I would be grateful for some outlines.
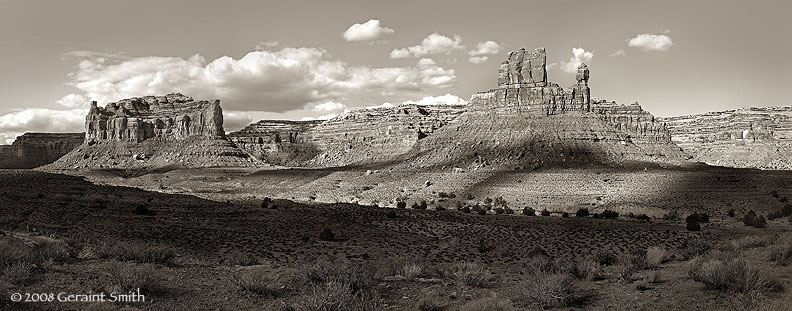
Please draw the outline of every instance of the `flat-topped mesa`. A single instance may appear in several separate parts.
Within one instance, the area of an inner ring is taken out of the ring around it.
[[[0,146],[0,168],[21,168],[26,169],[33,168],[51,163],[58,159],[83,143],[84,133],[25,133],[17,138],[11,146]]]
[[[174,93],[163,96],[153,96],[135,97],[108,104],[104,107],[98,107],[95,101],[91,103],[89,113],[86,117],[86,142],[116,141],[139,142],[150,138],[177,139],[192,136],[224,137],[222,110],[218,99],[210,101],[204,100],[196,101],[192,98],[178,93]]]

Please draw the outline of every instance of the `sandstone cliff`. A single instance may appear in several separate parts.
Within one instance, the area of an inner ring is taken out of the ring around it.
[[[84,133],[26,133],[17,138],[12,145],[4,146],[0,146],[0,168],[33,168],[53,162],[83,143]]]
[[[712,165],[732,167],[771,169],[792,169],[792,106],[783,107],[748,108],[692,115],[663,118],[666,123],[672,136],[672,140],[697,160]]]
[[[223,119],[219,100],[207,101],[195,101],[190,97],[179,94],[170,94],[163,96],[149,96],[126,99],[99,107],[94,101],[86,118],[85,143],[45,168],[49,169],[124,168],[154,168],[166,166],[195,167],[218,166],[252,166],[263,164],[249,155],[226,138],[222,125]]]

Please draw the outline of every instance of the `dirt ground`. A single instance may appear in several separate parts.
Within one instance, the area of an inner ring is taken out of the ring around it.
[[[347,203],[320,203],[334,198],[307,198],[299,202],[283,199],[290,193],[322,196],[315,192],[335,180],[338,191],[360,197],[374,196],[391,186],[382,172],[352,171],[263,171],[219,170],[167,171],[124,179],[118,172],[94,172],[89,181],[80,177],[25,170],[0,170],[0,228],[3,240],[15,239],[35,243],[40,239],[77,242],[81,255],[35,266],[31,277],[20,284],[1,283],[3,310],[69,310],[100,309],[95,303],[9,303],[7,293],[54,292],[84,293],[112,282],[108,269],[118,261],[89,255],[92,248],[101,243],[136,243],[168,249],[176,254],[171,263],[153,265],[159,284],[143,303],[101,304],[102,310],[287,310],[310,294],[311,288],[290,289],[277,297],[265,297],[240,290],[233,278],[252,269],[276,275],[302,270],[306,263],[329,262],[341,265],[380,265],[405,259],[417,261],[428,270],[440,270],[465,261],[485,266],[496,280],[495,285],[478,287],[459,283],[442,273],[427,273],[427,277],[409,280],[391,274],[377,279],[371,290],[378,292],[381,310],[423,310],[417,304],[433,294],[444,303],[438,310],[456,310],[473,301],[494,297],[511,301],[518,310],[543,308],[525,299],[522,291],[531,277],[525,268],[539,253],[562,263],[602,253],[623,254],[659,247],[668,250],[670,259],[654,269],[636,272],[635,278],[650,271],[659,271],[660,279],[645,290],[637,290],[633,281],[615,281],[611,278],[574,281],[582,298],[560,309],[601,310],[734,310],[734,296],[710,289],[688,278],[687,264],[676,251],[692,238],[717,243],[752,235],[767,236],[788,232],[792,227],[786,217],[770,221],[765,229],[744,226],[740,218],[749,208],[763,214],[779,207],[781,198],[790,196],[790,173],[747,170],[666,170],[622,172],[607,169],[586,171],[556,170],[504,174],[484,173],[451,183],[454,173],[426,172],[409,178],[415,182],[403,184],[408,200],[426,199],[434,202],[429,210],[397,209]],[[453,209],[456,200],[471,204],[488,196],[502,196],[516,209],[526,206],[552,209],[554,216],[531,216],[464,213]],[[767,260],[766,249],[754,248],[738,255],[789,287],[792,271]],[[561,211],[575,211],[581,207],[591,207],[592,212],[608,209],[621,211],[620,219],[594,219],[590,217],[559,217]],[[685,229],[684,216],[692,210],[708,213],[713,218],[695,233]],[[788,292],[763,294],[761,301],[790,301]],[[629,210],[657,216],[648,221],[624,218]],[[670,209],[680,211],[681,219],[670,221],[659,218]],[[108,184],[153,185],[160,192]],[[336,235],[332,241],[320,240],[320,232],[327,227]],[[453,191],[460,199],[440,198],[438,192]],[[264,196],[276,198],[266,209],[260,205]],[[135,212],[140,205],[149,210],[146,216]],[[239,258],[253,258],[254,263],[240,264]],[[567,204],[557,204],[556,199],[570,197]],[[736,217],[725,215],[733,207]],[[447,210],[431,210],[439,205]]]

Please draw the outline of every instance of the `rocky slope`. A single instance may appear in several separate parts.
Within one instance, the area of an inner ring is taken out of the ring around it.
[[[770,169],[792,169],[792,106],[783,107],[748,108],[692,115],[663,118],[663,122],[667,123],[672,136],[672,140],[697,160],[712,165],[732,167]]]
[[[227,139],[222,126],[223,122],[222,111],[218,100],[210,101],[196,101],[189,97],[181,94],[169,94],[165,96],[150,96],[126,99],[99,108],[94,101],[86,118],[85,143],[45,168],[48,169],[123,168],[156,168],[166,166],[193,167],[222,166],[252,166],[263,164],[249,155]]]
[[[17,138],[12,145],[8,145],[0,146],[0,168],[11,168],[24,169],[33,168],[53,162],[83,143],[84,133],[26,133]]]

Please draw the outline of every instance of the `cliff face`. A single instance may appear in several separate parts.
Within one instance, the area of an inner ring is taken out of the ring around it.
[[[24,169],[33,168],[53,162],[83,143],[84,133],[26,133],[17,138],[12,145],[6,146],[0,146],[0,168],[17,168]]]
[[[204,100],[196,101],[189,97],[181,94],[169,94],[164,96],[150,96],[126,99],[99,108],[94,101],[86,118],[85,143],[45,168],[50,169],[139,168],[154,168],[166,166],[195,167],[220,166],[252,166],[263,164],[249,155],[226,138],[224,133],[222,111],[219,100],[208,101]]]
[[[139,142],[151,138],[179,139],[195,135],[210,137],[223,137],[223,118],[219,100],[209,101],[195,101],[190,97],[177,93],[163,96],[150,96],[131,98],[108,104],[104,107],[98,107],[96,102],[92,102],[89,113],[86,117],[86,141],[118,141]]]
[[[792,106],[784,107],[747,108],[702,114],[662,118],[668,125],[672,140],[697,160],[713,165],[735,167],[769,169],[792,169]]]
[[[403,105],[392,108],[381,108],[352,111],[326,121],[298,121],[262,120],[236,132],[229,133],[229,138],[242,148],[259,158],[269,163],[290,166],[339,166],[374,162],[388,159],[407,152],[418,141],[450,122],[465,110],[465,106],[432,106]]]

